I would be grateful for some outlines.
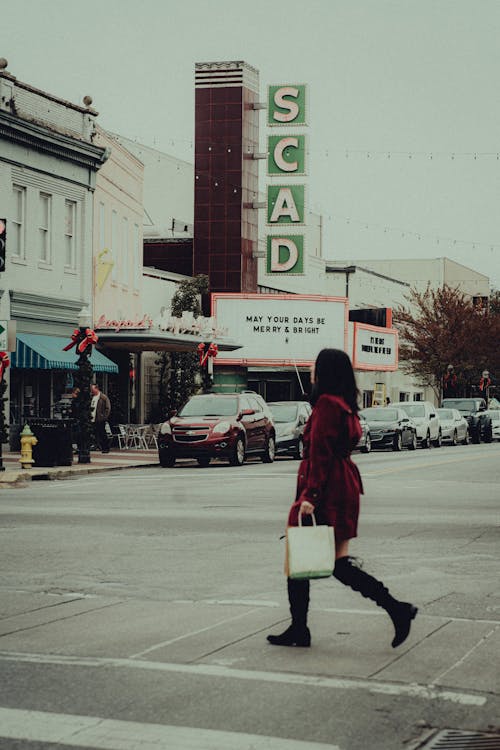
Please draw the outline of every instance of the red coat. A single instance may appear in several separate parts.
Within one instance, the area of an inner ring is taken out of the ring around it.
[[[298,525],[298,513],[301,502],[307,500],[315,506],[315,515],[317,522],[334,526],[337,540],[346,540],[357,536],[357,527],[359,512],[359,498],[363,491],[362,480],[358,469],[350,457],[351,452],[357,444],[361,436],[362,432],[359,420],[342,398],[323,393],[319,398],[304,429],[304,456],[298,471],[296,502],[291,506],[288,522],[292,527]]]

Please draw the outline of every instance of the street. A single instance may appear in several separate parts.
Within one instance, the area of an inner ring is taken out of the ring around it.
[[[282,536],[288,507],[294,494],[297,461],[282,457],[270,465],[253,460],[238,468],[216,463],[204,469],[187,462],[170,469],[132,469],[63,481],[37,481],[26,488],[3,491],[0,497],[1,566],[0,673],[0,750],[63,748],[136,748],[282,750],[393,750],[418,747],[439,728],[500,732],[499,675],[500,628],[498,502],[500,445],[496,443],[391,453],[354,454],[365,484],[359,535],[349,550],[400,599],[414,602],[420,608],[408,640],[396,650],[391,649],[392,627],[386,613],[333,579],[313,581],[310,617],[311,649],[270,647],[265,635],[282,631],[288,622]]]

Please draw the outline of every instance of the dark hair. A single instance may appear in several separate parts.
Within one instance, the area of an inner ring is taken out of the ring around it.
[[[355,415],[358,411],[358,400],[359,392],[357,388],[353,369],[350,359],[346,353],[341,350],[328,348],[320,351],[315,364],[315,381],[312,388],[310,401],[313,406],[322,394],[328,394],[338,396],[344,399]]]

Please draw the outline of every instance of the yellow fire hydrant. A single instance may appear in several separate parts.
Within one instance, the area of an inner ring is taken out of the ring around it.
[[[21,457],[19,460],[21,464],[22,468],[30,468],[34,462],[32,455],[32,447],[38,443],[37,439],[33,434],[28,424],[26,424],[20,435],[21,449]]]

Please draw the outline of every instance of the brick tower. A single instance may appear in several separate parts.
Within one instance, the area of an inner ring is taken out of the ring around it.
[[[257,292],[258,211],[251,205],[258,201],[258,176],[259,114],[257,105],[259,97],[259,76],[257,70],[243,62],[196,63],[195,70],[195,182],[193,273],[209,275],[210,292]]]

